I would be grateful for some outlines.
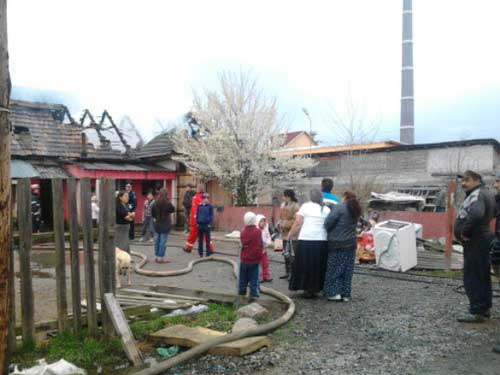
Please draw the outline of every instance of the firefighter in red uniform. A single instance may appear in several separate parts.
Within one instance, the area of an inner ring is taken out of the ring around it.
[[[189,219],[189,231],[187,239],[183,250],[188,253],[191,253],[194,245],[198,239],[198,230],[196,220],[196,215],[199,204],[202,202],[202,196],[204,192],[204,187],[202,183],[197,186],[197,193],[193,196],[192,201],[191,209]],[[214,249],[213,243],[211,240],[210,245],[210,249],[213,253]]]

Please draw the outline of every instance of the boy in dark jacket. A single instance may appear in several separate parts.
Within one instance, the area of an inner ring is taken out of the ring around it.
[[[240,295],[246,295],[248,283],[250,285],[250,301],[253,301],[259,298],[259,267],[264,251],[261,231],[256,225],[256,215],[252,212],[247,212],[244,216],[244,220],[245,226],[241,232],[240,237],[241,244],[240,265],[239,290]]]
[[[198,231],[198,248],[199,256],[203,258],[203,240],[205,237],[206,247],[206,256],[212,256],[212,251],[210,250],[211,236],[211,227],[213,220],[213,206],[209,202],[210,197],[208,193],[202,193],[202,201],[198,207],[196,215],[196,220]]]

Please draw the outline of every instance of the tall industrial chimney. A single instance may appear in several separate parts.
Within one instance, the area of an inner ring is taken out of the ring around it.
[[[400,142],[408,144],[414,144],[414,96],[413,73],[413,55],[412,22],[412,0],[403,0],[403,20],[402,43],[402,66],[401,97],[400,132]]]

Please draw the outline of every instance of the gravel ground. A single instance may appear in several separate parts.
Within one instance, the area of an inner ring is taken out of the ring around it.
[[[305,300],[292,293],[297,306],[297,312],[291,323],[272,334],[273,345],[245,358],[207,356],[170,370],[167,374],[251,374],[255,375],[304,374],[500,374],[500,356],[491,353],[491,346],[500,336],[500,311],[494,306],[492,321],[483,325],[466,325],[455,322],[456,316],[466,311],[466,297],[454,291],[460,282],[418,277],[419,280],[432,281],[436,284],[411,282],[356,274],[353,283],[353,300],[349,303],[335,303],[323,299]],[[234,280],[229,266],[211,263],[198,265],[193,273],[173,278],[149,278],[133,274],[133,285],[149,283],[165,284],[225,291],[234,291]],[[35,286],[37,320],[46,320],[55,315],[51,289],[54,279],[36,279]],[[147,264],[152,269],[157,268],[174,269],[184,266],[193,256],[182,253],[180,249],[172,247],[168,249],[173,263],[166,265]],[[271,262],[271,274],[275,280],[268,286],[289,294],[286,282],[277,278],[282,274],[283,265]],[[217,250],[235,255],[238,247],[232,242],[216,242]],[[169,246],[182,245],[183,236],[171,236]],[[147,246],[135,246],[134,250],[152,254],[152,249]],[[269,252],[270,258],[277,261],[282,259],[279,253]],[[390,275],[386,273],[365,270],[376,275]],[[42,270],[51,272],[51,267]]]

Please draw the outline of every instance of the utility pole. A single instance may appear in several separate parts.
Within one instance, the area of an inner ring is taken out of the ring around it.
[[[8,62],[7,15],[7,0],[0,0],[0,374],[4,373],[7,357],[7,335],[9,318],[8,313],[8,268],[10,253],[10,241],[11,229],[10,225],[11,205],[10,156],[10,135],[9,108],[11,85]]]
[[[302,109],[302,110],[304,114],[305,114],[309,121],[309,135],[312,140],[312,121],[310,115],[308,111],[304,106]],[[312,141],[310,144],[310,158],[312,155]]]

